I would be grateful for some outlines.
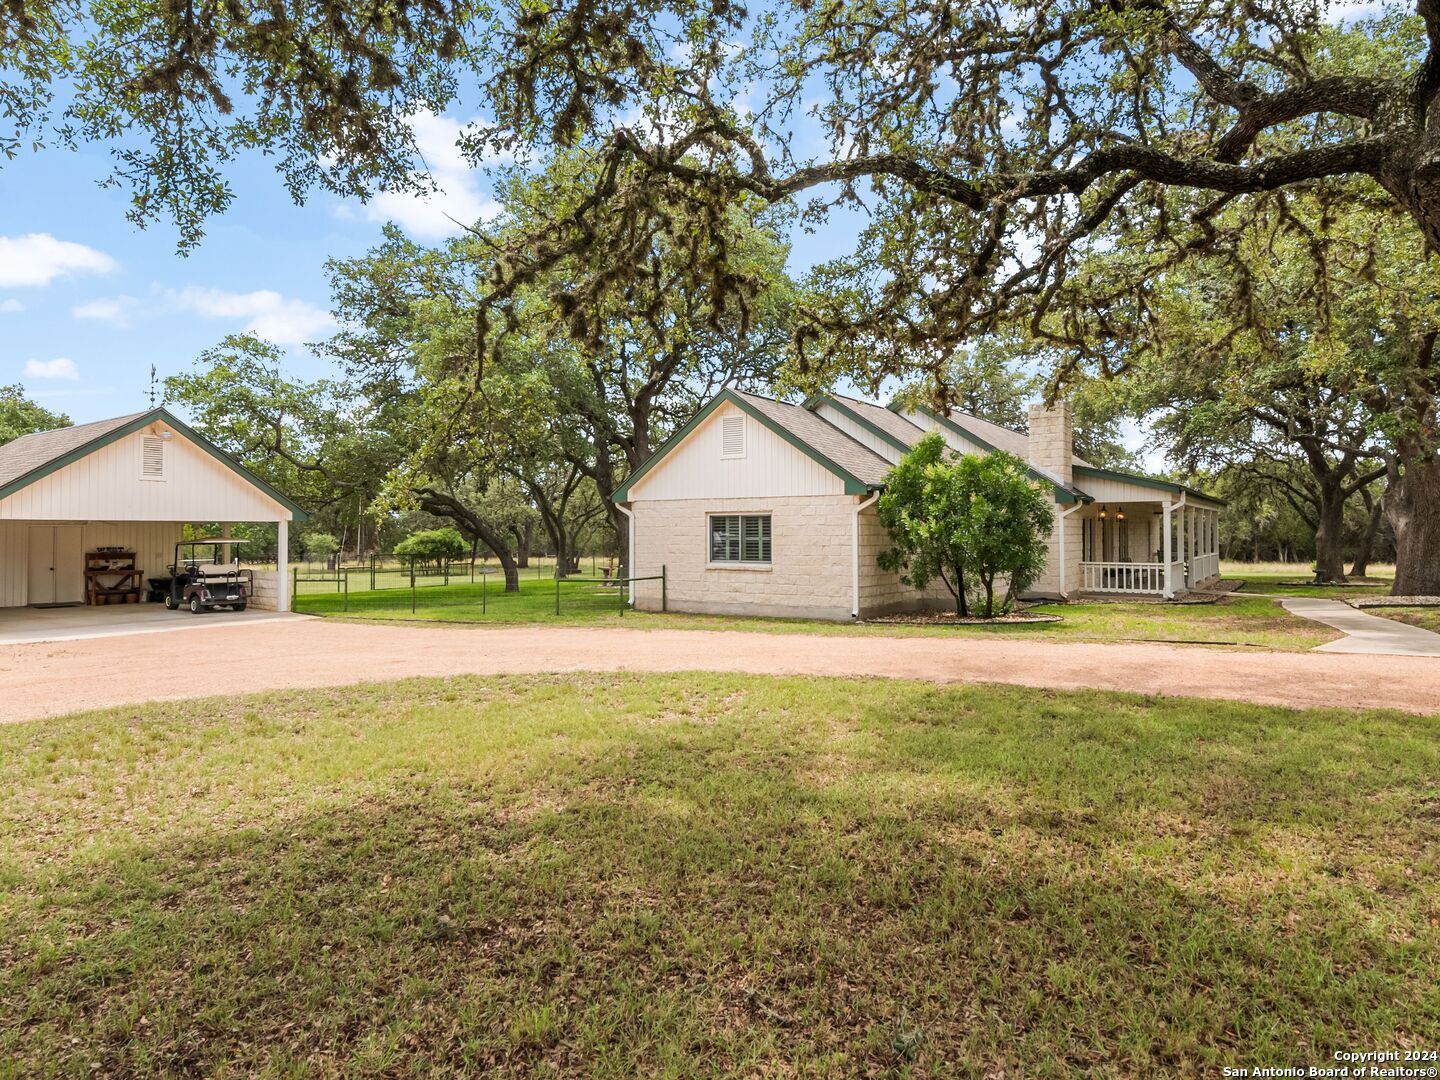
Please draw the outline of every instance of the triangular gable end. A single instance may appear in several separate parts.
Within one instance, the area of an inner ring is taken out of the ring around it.
[[[0,489],[0,518],[38,520],[272,521],[284,519],[302,521],[308,517],[304,510],[162,408],[156,409],[36,468]]]

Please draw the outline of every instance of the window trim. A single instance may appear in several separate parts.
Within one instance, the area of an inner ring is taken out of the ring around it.
[[[773,568],[773,511],[766,510],[749,512],[727,511],[706,512],[705,540],[706,568],[715,570],[768,571]],[[714,527],[712,523],[716,518],[733,518],[737,520],[739,533],[736,538],[740,557],[736,559],[714,559]],[[768,559],[744,559],[744,521],[747,517],[768,522],[770,526],[765,530],[769,535],[758,538],[768,549]]]

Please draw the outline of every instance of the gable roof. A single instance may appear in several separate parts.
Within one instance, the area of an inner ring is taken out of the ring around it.
[[[0,446],[0,490],[5,496],[12,493],[11,485],[34,471],[99,439],[141,417],[145,413],[136,413],[120,417],[61,428],[27,434]],[[18,491],[23,484],[12,489]]]
[[[613,502],[627,501],[634,486],[725,403],[732,404],[843,481],[845,494],[862,494],[882,487],[891,464],[827,421],[802,406],[727,388],[715,395],[618,487],[611,497]]]
[[[229,455],[161,407],[144,412],[26,435],[0,446],[0,501],[51,474],[155,422],[162,422],[265,494],[291,511],[295,520],[302,521],[310,516],[299,505],[255,475]]]
[[[926,434],[925,430],[898,413],[873,403],[832,393],[820,393],[811,396],[805,403],[805,408],[814,409],[827,403],[896,449],[905,452],[911,448]]]
[[[846,494],[862,494],[882,488],[893,464],[814,411],[826,402],[894,448],[906,453],[928,432],[899,412],[896,403],[888,407],[833,393],[816,393],[799,405],[727,388],[714,397],[622,483],[611,498],[616,502],[628,501],[631,488],[727,400],[843,480]],[[1029,461],[1029,435],[953,409],[944,416],[920,405],[915,410],[987,451],[1002,450],[1021,458],[1033,478],[1051,485],[1060,503],[1094,502],[1093,496]],[[1075,476],[1119,481],[1194,496],[1222,506],[1224,501],[1201,491],[1161,479],[1097,467],[1072,454]]]

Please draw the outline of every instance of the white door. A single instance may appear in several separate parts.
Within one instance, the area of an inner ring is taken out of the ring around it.
[[[28,604],[35,605],[84,602],[84,561],[83,526],[32,526],[29,530],[28,560]]]

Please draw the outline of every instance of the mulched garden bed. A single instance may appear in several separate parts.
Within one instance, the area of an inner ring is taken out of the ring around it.
[[[962,617],[952,612],[915,612],[901,613],[863,620],[868,624],[918,625],[951,625],[962,626],[985,625],[1016,625],[1061,622],[1063,618],[1057,615],[1021,611],[990,618],[974,616]]]
[[[1319,587],[1334,588],[1371,588],[1384,585],[1389,583],[1381,580],[1365,578],[1351,579],[1346,582],[1325,582]],[[1275,583],[1279,587],[1317,587],[1313,577],[1305,580],[1284,581]]]
[[[1382,607],[1440,607],[1440,596],[1386,596],[1349,597],[1345,602],[1357,608]]]

